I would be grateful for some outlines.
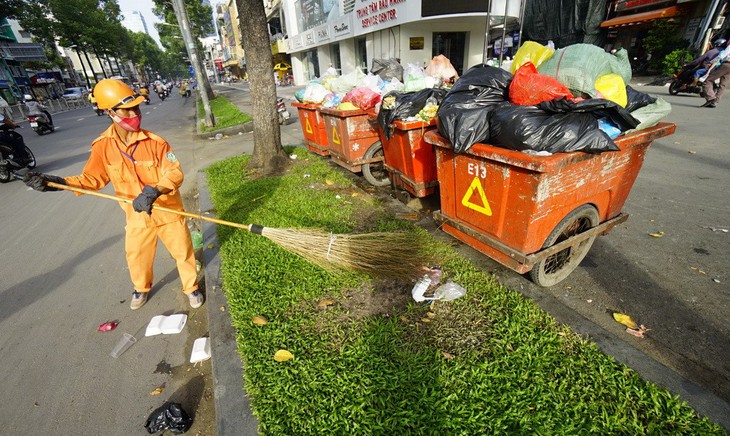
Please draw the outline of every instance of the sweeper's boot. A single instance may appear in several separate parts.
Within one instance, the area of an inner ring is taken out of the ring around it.
[[[203,294],[199,291],[195,291],[187,295],[188,297],[191,308],[196,309],[202,306],[204,302],[204,298]]]
[[[135,291],[134,290],[130,306],[131,310],[136,310],[143,306],[146,303],[147,299],[147,293],[143,293]]]

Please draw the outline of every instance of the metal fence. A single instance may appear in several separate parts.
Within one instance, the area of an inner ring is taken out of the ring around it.
[[[87,99],[72,99],[68,100],[61,98],[52,100],[48,99],[43,101],[43,103],[51,114],[91,106]],[[21,121],[27,118],[28,110],[24,104],[16,104],[10,106],[13,120],[17,121]]]

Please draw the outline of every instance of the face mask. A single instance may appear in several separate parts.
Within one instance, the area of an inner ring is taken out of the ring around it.
[[[131,117],[122,117],[116,114],[112,118],[119,126],[128,131],[135,132],[140,131],[141,121],[141,114],[137,116]]]

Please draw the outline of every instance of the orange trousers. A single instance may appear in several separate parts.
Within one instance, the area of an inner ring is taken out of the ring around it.
[[[125,242],[126,257],[131,278],[135,290],[142,293],[149,292],[152,285],[153,275],[153,266],[157,245],[158,238],[162,241],[167,250],[176,262],[182,285],[182,289],[185,294],[191,293],[198,289],[196,263],[190,235],[183,219],[157,227],[143,228],[127,226]]]

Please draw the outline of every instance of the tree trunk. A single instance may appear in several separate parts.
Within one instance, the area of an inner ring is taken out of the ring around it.
[[[249,166],[253,168],[260,169],[263,175],[277,174],[289,164],[289,158],[283,149],[281,143],[281,134],[276,107],[276,90],[273,75],[273,60],[263,1],[259,0],[237,0],[243,45],[248,73],[253,114],[254,151]]]
[[[103,60],[100,58],[96,49],[93,45],[92,48],[92,49],[97,60],[98,61],[102,71],[102,73],[105,79],[108,78],[108,77],[103,65]]]
[[[94,71],[93,66],[90,61],[87,53],[86,50],[83,50],[84,55],[91,70],[93,77],[93,78],[95,85],[98,81],[95,70]]]

